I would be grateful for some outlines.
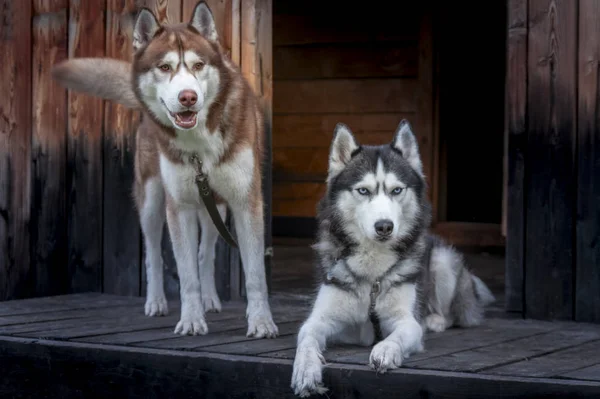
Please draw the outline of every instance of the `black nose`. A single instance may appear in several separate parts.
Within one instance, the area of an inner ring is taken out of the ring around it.
[[[380,220],[375,223],[375,227],[376,233],[380,236],[388,236],[392,233],[394,225],[392,221],[391,220],[383,219],[385,220]]]

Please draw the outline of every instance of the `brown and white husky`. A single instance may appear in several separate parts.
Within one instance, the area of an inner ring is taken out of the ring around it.
[[[143,111],[143,119],[137,131],[135,162],[135,198],[139,214],[146,252],[147,286],[145,314],[149,316],[167,315],[168,308],[163,286],[163,263],[161,255],[161,235],[166,216],[180,280],[181,316],[173,332],[184,335],[206,334],[208,329],[204,312],[222,310],[215,286],[214,275],[215,244],[218,238],[218,232],[201,200],[195,181],[196,173],[189,158],[196,153],[202,163],[202,170],[216,196],[219,212],[224,220],[227,206],[232,210],[245,276],[247,299],[248,336],[272,338],[278,336],[278,329],[272,318],[265,279],[263,202],[261,186],[261,170],[264,127],[261,107],[258,99],[238,69],[225,54],[219,43],[212,13],[204,2],[198,2],[189,23],[161,25],[150,10],[142,8],[136,19],[133,35],[134,58],[132,63],[105,58],[80,58],[67,60],[54,67],[53,76],[67,88],[117,102]],[[199,245],[198,221],[202,227]]]

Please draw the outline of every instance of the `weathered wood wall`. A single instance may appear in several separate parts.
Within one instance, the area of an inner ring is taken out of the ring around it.
[[[420,12],[403,6],[403,13],[411,15],[398,24],[396,14],[382,12],[380,7],[348,6],[347,2],[283,2],[275,2],[274,15],[274,74],[273,157],[273,216],[302,217],[314,217],[317,202],[324,193],[329,149],[335,124],[343,121],[356,133],[357,139],[364,144],[376,144],[389,141],[401,118],[406,118],[412,122],[419,137],[427,175],[430,171],[431,133],[432,127],[428,125],[432,119],[431,52],[419,52]],[[417,113],[420,107],[430,114],[422,115]],[[426,37],[424,48],[432,43]],[[419,61],[422,57],[427,57],[422,65]]]
[[[141,115],[122,106],[65,90],[50,78],[51,66],[68,57],[103,56],[131,60],[133,21],[140,7],[152,8],[161,21],[177,22],[190,19],[196,0],[33,0],[21,1],[1,0],[0,5],[0,50],[3,55],[0,80],[3,94],[0,99],[0,300],[88,291],[130,295],[145,295],[145,274],[141,234],[132,196],[135,132]],[[208,4],[214,15],[221,40],[263,101],[267,112],[266,124],[270,135],[272,87],[271,0],[208,0]],[[219,239],[216,271],[221,298],[225,300],[239,298],[243,293],[239,255]],[[169,297],[178,296],[179,286],[166,225],[163,237],[163,255],[166,270],[165,287]],[[270,247],[270,210],[268,205],[264,215],[267,222],[266,245]],[[269,177],[265,182],[265,201],[270,204],[271,188]],[[268,177],[270,163],[268,158],[264,169]]]
[[[598,82],[600,51],[600,0],[510,0],[509,5],[509,55],[507,83],[508,109],[508,195],[506,292],[508,310],[524,312],[526,317],[550,319],[573,319],[579,321],[600,322],[600,124],[598,109],[600,98]]]

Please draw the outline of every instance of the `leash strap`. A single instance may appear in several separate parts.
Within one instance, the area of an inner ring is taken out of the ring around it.
[[[370,295],[369,318],[373,325],[375,334],[375,342],[379,342],[383,339],[382,334],[379,318],[375,310],[375,305],[376,299],[380,291],[380,282],[378,279],[373,285],[371,289]]]
[[[196,172],[195,182],[198,188],[199,194],[214,224],[222,238],[233,247],[238,248],[238,246],[236,242],[222,220],[217,208],[213,193],[209,186],[207,176],[202,171],[202,162],[195,154],[190,157],[190,161],[194,167]]]

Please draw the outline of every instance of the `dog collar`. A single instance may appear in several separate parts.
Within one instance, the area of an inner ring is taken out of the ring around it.
[[[188,158],[194,168],[196,173],[195,181],[197,186],[200,197],[204,203],[209,214],[214,224],[222,238],[233,247],[237,248],[238,246],[235,240],[227,228],[218,211],[212,190],[210,188],[207,177],[202,170],[202,162],[195,153]]]

